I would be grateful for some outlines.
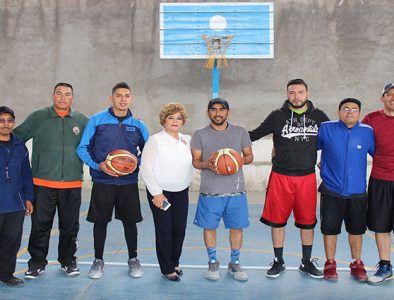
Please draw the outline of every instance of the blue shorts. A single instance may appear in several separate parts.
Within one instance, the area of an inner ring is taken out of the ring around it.
[[[216,229],[218,226],[221,218],[223,217],[225,228],[238,229],[249,227],[249,217],[246,193],[240,193],[242,194],[219,196],[208,196],[200,194],[198,199],[198,203],[194,221],[194,224],[205,229]]]

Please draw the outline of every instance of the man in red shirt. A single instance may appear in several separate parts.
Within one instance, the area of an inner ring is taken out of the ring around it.
[[[373,164],[369,182],[368,195],[368,218],[367,223],[369,229],[375,232],[376,241],[380,260],[375,274],[367,281],[372,284],[377,284],[393,278],[392,267],[390,262],[391,242],[391,232],[394,227],[394,82],[385,85],[380,100],[384,104],[384,109],[367,114],[362,122],[369,125],[374,129],[375,141],[375,155],[373,159]]]

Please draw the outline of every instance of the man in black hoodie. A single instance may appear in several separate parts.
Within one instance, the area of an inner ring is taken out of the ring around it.
[[[320,123],[330,120],[325,113],[314,107],[313,103],[308,99],[308,87],[303,79],[293,79],[287,83],[287,99],[281,108],[270,113],[266,119],[255,129],[249,132],[252,141],[255,141],[269,134],[273,134],[274,150],[275,154],[272,159],[272,170],[268,184],[265,205],[260,221],[271,227],[271,231],[275,256],[272,266],[267,272],[267,277],[276,278],[286,269],[283,258],[283,249],[285,230],[288,218],[293,210],[295,221],[295,226],[300,228],[302,245],[302,258],[299,270],[317,279],[323,278],[323,274],[314,265],[315,259],[311,259],[311,255],[314,235],[314,228],[317,222],[316,215],[316,184],[315,167],[317,156],[317,135]]]

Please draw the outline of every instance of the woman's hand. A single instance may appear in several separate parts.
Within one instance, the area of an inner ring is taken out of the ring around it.
[[[152,200],[153,204],[157,207],[161,209],[162,209],[163,203],[166,198],[163,194],[157,194],[159,195],[155,195]]]

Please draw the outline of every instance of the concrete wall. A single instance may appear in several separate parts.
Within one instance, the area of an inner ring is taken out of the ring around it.
[[[144,120],[152,132],[160,131],[157,114],[161,105],[170,101],[178,101],[186,104],[191,116],[184,130],[188,133],[208,123],[205,113],[207,100],[210,96],[210,72],[203,69],[203,60],[159,60],[159,0],[0,0],[0,104],[12,106],[16,111],[18,123],[32,111],[51,103],[51,94],[54,84],[59,81],[71,82],[75,88],[75,107],[89,115],[105,108],[113,84],[119,81],[127,81],[132,85],[135,97],[134,112]],[[231,121],[250,129],[254,127],[285,99],[285,85],[290,78],[302,77],[310,84],[310,98],[332,118],[336,117],[336,107],[340,99],[351,96],[362,99],[364,112],[380,108],[378,99],[383,84],[394,80],[392,73],[394,34],[392,27],[392,13],[394,9],[394,1],[388,0],[274,0],[275,16],[275,58],[271,60],[230,60],[228,68],[221,74],[221,96],[228,98],[232,107]],[[254,148],[258,157],[256,167],[268,164],[271,143],[267,140]],[[249,177],[255,180],[267,172],[263,171],[257,176],[253,171]],[[195,0],[181,2],[203,2]]]

